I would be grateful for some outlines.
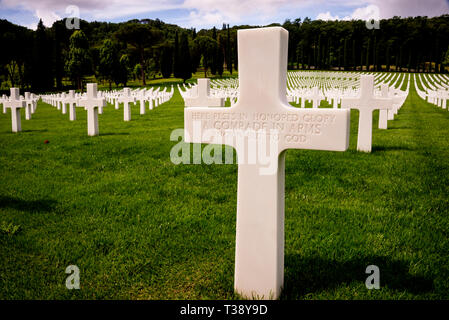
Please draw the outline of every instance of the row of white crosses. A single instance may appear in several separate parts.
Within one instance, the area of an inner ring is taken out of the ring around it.
[[[346,151],[349,143],[349,128],[350,112],[346,109],[301,109],[289,105],[286,96],[286,83],[288,32],[280,27],[238,30],[238,43],[240,95],[236,104],[230,108],[218,107],[185,107],[185,142],[217,144],[217,139],[224,136],[231,137],[225,143],[236,148],[238,160],[238,181],[235,268],[235,291],[248,298],[278,298],[283,285],[284,271],[284,197],[285,151],[289,149],[307,149],[337,151]],[[246,119],[248,126],[264,125],[270,132],[259,130],[253,137],[260,146],[276,136],[278,142],[270,154],[270,161],[275,164],[275,171],[269,174],[262,174],[266,164],[259,159],[254,163],[245,160],[251,156],[248,146],[243,146],[238,142],[243,132],[238,130],[215,129],[218,122],[224,124],[223,119]],[[299,123],[293,119],[325,121],[319,134],[305,134],[306,140],[291,139],[299,129]],[[214,134],[203,137],[195,133],[197,128],[213,130]]]
[[[428,102],[437,106],[443,109],[447,109],[447,101],[449,98],[449,77],[446,75],[432,75],[420,74],[416,78],[416,73],[414,76],[415,87],[417,92],[420,97]],[[417,83],[417,78],[418,78],[420,83],[424,90],[425,91],[420,90]]]
[[[41,96],[43,102],[50,104],[57,108],[57,109],[62,111],[62,115],[67,113],[67,105],[69,112],[69,121],[76,121],[76,108],[78,104],[79,99],[82,98],[82,94],[76,94],[74,90],[69,90],[68,94],[64,93],[54,94],[45,95]]]
[[[145,101],[150,101],[149,109],[153,110],[153,100],[155,107],[169,100],[173,95],[173,86],[168,93],[165,88],[162,92],[158,88],[155,90],[151,89],[147,91],[146,89],[131,91],[129,87],[117,92],[97,92],[97,83],[88,83],[86,94],[77,94],[71,89],[67,95],[65,93],[46,95],[42,96],[43,101],[56,107],[66,115],[67,105],[69,106],[70,121],[76,120],[76,107],[83,107],[87,112],[88,136],[95,136],[99,134],[98,115],[102,114],[103,108],[107,105],[106,100],[115,103],[117,110],[119,103],[124,103],[124,121],[131,121],[131,112],[130,103],[136,103],[136,97],[140,98],[141,108],[140,113],[144,114],[145,105]]]
[[[0,104],[3,104],[3,113],[7,113],[8,107],[11,111],[12,132],[16,133],[22,131],[21,124],[21,114],[20,109],[25,108],[25,119],[30,120],[37,107],[37,102],[39,97],[29,92],[25,92],[25,96],[21,98],[19,88],[10,88],[10,96],[9,98],[4,94],[0,100]]]
[[[106,100],[97,91],[97,83],[88,83],[87,86],[86,94],[75,94],[75,90],[70,90],[68,94],[63,93],[59,94],[43,95],[42,98],[43,101],[57,107],[63,114],[67,114],[67,104],[69,107],[69,117],[70,121],[76,121],[76,107],[83,107],[87,112],[87,118],[88,136],[95,136],[99,134],[98,114],[102,112],[102,108],[106,105]]]
[[[316,108],[320,106],[321,101],[326,100],[331,104],[333,108],[338,108],[341,103],[341,98],[348,96],[353,96],[357,95],[357,91],[353,91],[359,86],[361,72],[319,72],[297,71],[295,72],[289,72],[287,76],[287,98],[289,102],[294,102],[304,109],[306,101],[312,101],[312,108]],[[229,99],[231,106],[238,100],[239,92],[238,79],[220,79],[211,81],[211,89],[209,94],[209,98],[220,98]],[[403,74],[395,73],[363,73],[366,75],[373,75],[375,78],[375,86],[380,89],[380,85],[385,82],[389,87],[389,96],[397,96],[406,98],[408,93],[394,88],[397,87],[401,88],[404,82],[407,77]],[[192,88],[184,86],[184,90],[180,87],[180,92],[184,99],[187,107],[190,103],[189,98],[199,96],[197,90],[199,85]],[[396,103],[394,109],[388,113],[388,119],[392,121],[398,109]]]

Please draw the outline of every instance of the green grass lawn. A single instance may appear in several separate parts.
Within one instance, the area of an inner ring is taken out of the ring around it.
[[[138,114],[139,106],[132,107],[132,122],[123,122],[123,110],[108,106],[99,117],[100,137],[87,137],[86,112],[77,107],[77,121],[73,122],[54,107],[40,102],[32,120],[22,120],[23,133],[11,134],[10,114],[0,116],[0,299],[238,299],[233,290],[237,165],[174,165],[170,160],[170,149],[178,142],[169,140],[171,130],[183,127],[183,102],[177,90],[171,101],[142,116]],[[377,130],[378,112],[374,113],[373,153],[356,153],[357,127],[357,112],[352,110],[350,148],[345,153],[299,150],[289,150],[286,157],[285,206],[285,287],[280,299],[449,299],[449,112],[426,103],[417,96],[412,82],[410,95],[394,121],[389,121],[389,130]],[[73,263],[81,269],[81,290],[67,290],[65,268]],[[373,263],[380,268],[381,290],[367,290],[365,268]]]

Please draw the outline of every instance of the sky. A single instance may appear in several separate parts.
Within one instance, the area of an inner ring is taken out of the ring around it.
[[[413,16],[426,16],[431,17],[449,13],[449,0],[0,0],[0,18],[35,30],[38,22],[41,18],[46,26],[51,26],[54,21],[67,17],[77,16],[88,21],[96,21],[119,22],[145,18],[154,19],[158,18],[167,23],[176,24],[183,27],[200,29],[214,27],[221,28],[224,22],[230,26],[243,24],[252,25],[266,25],[272,23],[282,23],[287,19],[306,18],[327,20],[374,19],[381,19],[396,16],[406,17]]]

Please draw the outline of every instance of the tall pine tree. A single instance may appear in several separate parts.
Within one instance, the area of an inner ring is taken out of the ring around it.
[[[192,75],[192,69],[190,57],[190,50],[189,46],[188,37],[186,33],[182,33],[180,41],[180,78],[182,78],[184,82],[188,79],[190,79]]]

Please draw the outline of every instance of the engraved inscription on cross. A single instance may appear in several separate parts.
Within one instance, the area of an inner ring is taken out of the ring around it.
[[[388,98],[378,97],[374,96],[374,75],[362,75],[360,81],[360,92],[358,96],[354,98],[342,98],[341,106],[344,108],[359,109],[358,137],[357,148],[358,151],[367,152],[371,152],[372,146],[372,126],[373,110],[380,109],[389,109],[392,104],[392,100]]]
[[[286,94],[288,31],[280,27],[238,30],[238,43],[240,96],[238,102],[230,108],[221,108],[193,107],[184,109],[185,141],[195,143],[208,143],[217,144],[224,138],[224,144],[236,148],[238,160],[237,214],[236,229],[235,276],[234,283],[236,292],[248,298],[278,298],[283,285],[284,273],[284,195],[285,153],[286,149],[308,149],[338,151],[345,151],[348,147],[350,110],[318,109],[305,109],[295,108],[288,104]],[[198,134],[197,130],[209,132],[203,135]],[[241,138],[246,136],[248,141],[244,144]],[[267,163],[271,163],[272,170],[267,169]],[[267,144],[269,149],[267,158]]]

